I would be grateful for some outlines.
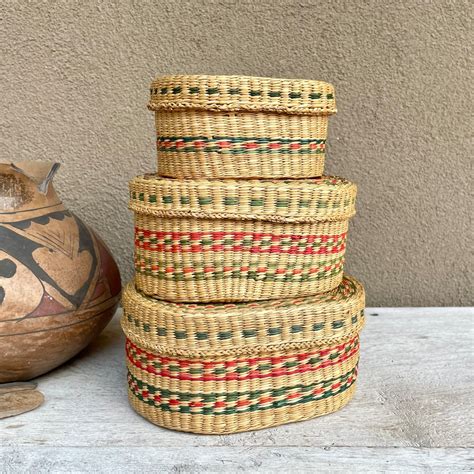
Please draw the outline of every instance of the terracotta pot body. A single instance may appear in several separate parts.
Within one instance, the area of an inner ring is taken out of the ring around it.
[[[58,165],[43,162],[22,162],[14,164],[0,163],[0,383],[34,378],[62,364],[80,351],[103,330],[114,314],[120,297],[121,285],[119,270],[106,246],[89,227],[64,207],[54,190],[51,181]]]

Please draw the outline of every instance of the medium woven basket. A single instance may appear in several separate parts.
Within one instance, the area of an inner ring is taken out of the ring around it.
[[[131,283],[124,290],[122,327],[127,337],[126,346],[130,403],[137,412],[153,423],[167,428],[198,433],[217,434],[253,430],[306,419],[330,413],[344,406],[354,394],[359,354],[359,333],[363,326],[365,297],[363,287],[354,278],[345,277],[338,288],[325,294],[299,299],[217,305],[179,304],[160,301],[141,295]]]
[[[253,77],[227,76],[169,76],[159,78],[151,84],[149,108],[155,112],[157,137],[158,175],[179,178],[298,178],[317,177],[323,175],[328,116],[336,112],[333,86],[320,81],[276,79]]]
[[[246,301],[284,298],[325,292],[334,288],[341,282],[349,217],[355,213],[356,186],[345,179],[330,177],[300,181],[177,180],[147,175],[134,178],[130,184],[130,207],[135,213],[135,281],[137,288],[145,294],[169,301],[201,302],[214,301]]]

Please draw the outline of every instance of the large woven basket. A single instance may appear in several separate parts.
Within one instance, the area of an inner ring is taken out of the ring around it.
[[[122,326],[126,336],[129,395],[130,403],[137,412],[155,424],[177,430],[214,434],[253,430],[328,414],[344,406],[354,394],[359,354],[359,333],[364,323],[364,289],[355,279],[346,276],[338,288],[326,294],[306,298],[248,303],[209,305],[168,303],[140,295],[131,283],[124,291]]]
[[[130,184],[130,207],[135,213],[135,281],[137,288],[145,294],[166,300],[191,302],[264,300],[314,294],[331,290],[339,284],[342,278],[348,220],[355,212],[356,186],[343,178],[327,177],[312,180],[290,181],[178,180],[147,175],[134,178]]]
[[[151,84],[149,108],[155,112],[157,137],[158,175],[179,178],[272,178],[292,177],[297,178],[315,177],[323,175],[328,116],[336,112],[333,86],[320,81],[276,79],[253,77],[227,76],[170,76],[159,78]]]

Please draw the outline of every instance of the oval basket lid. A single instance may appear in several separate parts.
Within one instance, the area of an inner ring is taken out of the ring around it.
[[[326,115],[336,113],[334,86],[321,81],[282,79],[259,77],[233,76],[181,75],[160,77],[153,81],[150,87],[151,98],[148,106],[149,110],[174,110],[191,109],[217,111],[260,111],[293,114],[316,115]]]
[[[122,327],[126,335],[131,341],[155,352],[166,354],[180,354],[198,357],[227,354],[277,350],[282,348],[323,346],[347,339],[360,332],[364,323],[365,292],[362,285],[354,278],[345,276],[340,285],[332,291],[314,296],[304,298],[242,303],[200,304],[172,303],[147,297],[136,291],[133,283],[129,283],[123,294],[123,308]]]
[[[151,174],[135,177],[129,184],[130,192],[130,209],[136,212],[159,216],[196,217],[222,219],[262,220],[277,222],[312,222],[345,220],[355,214],[356,185],[343,178],[331,176],[304,180],[185,180],[164,178]]]

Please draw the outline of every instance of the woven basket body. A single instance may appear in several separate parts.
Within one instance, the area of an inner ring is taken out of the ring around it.
[[[162,176],[181,178],[301,178],[321,176],[323,172],[327,133],[328,115],[335,113],[334,88],[329,84],[318,81],[306,81],[230,76],[171,76],[158,79],[151,84],[151,99],[148,107],[155,112],[157,137],[158,173]]]
[[[178,181],[148,176],[135,178],[131,183],[131,209],[135,211],[135,281],[137,288],[145,294],[165,300],[195,302],[220,301],[245,301],[283,298],[320,293],[334,289],[341,281],[349,217],[354,213],[356,188],[352,183],[338,178],[326,177],[305,182],[245,181]]]
[[[322,295],[294,300],[278,300],[253,303],[202,305],[167,303],[142,296],[129,284],[123,295],[124,316],[122,326],[127,337],[127,359],[130,402],[136,411],[155,424],[178,430],[214,434],[252,430],[310,418],[333,412],[346,404],[354,393],[359,353],[359,334],[364,322],[364,290],[354,278],[346,277],[337,289]]]

